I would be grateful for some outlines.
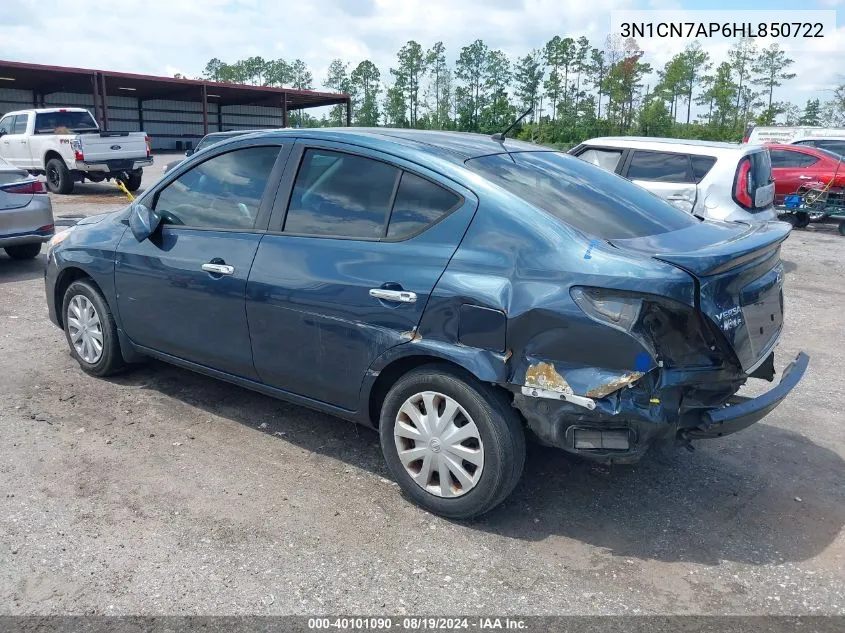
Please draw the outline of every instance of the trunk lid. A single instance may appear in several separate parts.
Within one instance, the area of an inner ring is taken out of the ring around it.
[[[101,132],[97,134],[84,134],[77,137],[81,143],[85,161],[90,163],[105,162],[114,160],[141,159],[147,156],[146,134],[142,132]]]
[[[783,311],[783,266],[780,260],[780,245],[789,235],[790,228],[786,223],[772,222],[753,226],[741,223],[727,223],[705,222],[700,225],[652,236],[612,241],[615,246],[643,253],[687,271],[697,279],[699,290],[698,307],[722,333],[733,349],[744,370],[749,373],[766,357],[776,341],[782,327]]]

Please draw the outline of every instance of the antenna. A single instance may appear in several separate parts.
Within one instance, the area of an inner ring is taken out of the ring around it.
[[[505,140],[507,134],[513,130],[525,117],[532,113],[534,107],[530,107],[526,111],[519,116],[511,125],[502,132],[493,134],[491,137],[493,140],[501,142]]]

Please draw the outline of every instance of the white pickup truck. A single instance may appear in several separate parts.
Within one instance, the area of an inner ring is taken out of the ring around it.
[[[10,164],[34,174],[46,175],[47,187],[52,193],[71,194],[75,182],[85,181],[100,182],[106,179],[121,180],[130,192],[140,188],[143,167],[153,165],[149,137],[143,132],[102,132],[94,119],[86,109],[70,107],[26,110],[7,113],[0,120],[0,156]]]

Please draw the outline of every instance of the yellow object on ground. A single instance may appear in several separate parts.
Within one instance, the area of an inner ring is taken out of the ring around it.
[[[134,201],[135,197],[126,187],[122,180],[116,179],[115,182],[117,187],[127,196],[130,201]]]

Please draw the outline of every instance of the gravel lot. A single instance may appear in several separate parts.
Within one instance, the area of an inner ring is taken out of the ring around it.
[[[808,374],[789,399],[763,422],[733,437],[696,444],[696,451],[653,455],[638,465],[601,472],[552,450],[531,446],[523,480],[506,504],[475,523],[454,523],[428,515],[407,502],[386,475],[375,432],[154,361],[109,381],[87,377],[70,358],[63,334],[48,321],[43,294],[44,254],[32,262],[14,262],[0,254],[0,425],[4,438],[0,466],[0,610],[4,614],[380,614],[845,614],[845,498],[843,413],[845,362],[844,240],[831,225],[794,232],[785,246],[787,317],[777,361],[779,369],[801,349],[812,356]],[[126,200],[111,185],[86,185],[71,196],[53,197],[57,223],[123,206]],[[156,179],[167,157],[159,156],[147,178]]]

